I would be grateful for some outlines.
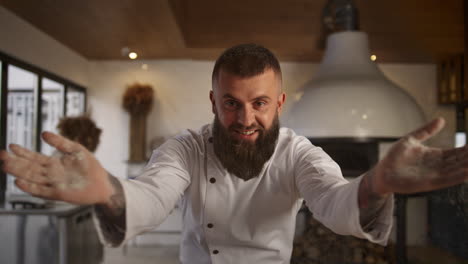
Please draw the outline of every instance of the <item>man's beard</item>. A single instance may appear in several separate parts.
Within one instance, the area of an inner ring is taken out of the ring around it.
[[[222,164],[227,170],[229,172],[246,181],[259,175],[262,170],[265,163],[270,159],[274,152],[279,134],[279,124],[278,115],[276,115],[271,128],[266,130],[258,125],[247,127],[237,124],[233,125],[228,128],[224,128],[219,120],[216,114],[213,126],[213,141],[215,153]],[[251,142],[246,140],[241,140],[235,139],[229,134],[236,130],[249,130],[256,129],[259,134],[255,142]]]

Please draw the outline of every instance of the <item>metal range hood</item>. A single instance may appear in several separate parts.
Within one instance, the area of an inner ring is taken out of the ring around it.
[[[422,109],[410,95],[385,77],[374,62],[370,58],[367,35],[363,32],[357,31],[342,31],[330,35],[327,40],[326,49],[323,59],[317,73],[312,80],[299,90],[297,98],[301,98],[292,107],[287,118],[287,125],[300,134],[310,138],[333,137],[372,138],[394,138],[402,136],[426,122]]]

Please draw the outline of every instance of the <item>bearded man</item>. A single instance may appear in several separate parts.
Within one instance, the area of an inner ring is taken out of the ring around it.
[[[67,201],[72,203],[94,205],[97,225],[102,239],[108,245],[117,246],[136,235],[153,229],[163,221],[179,201],[183,216],[183,227],[180,254],[180,263],[290,263],[296,215],[304,200],[316,219],[338,234],[352,235],[385,245],[391,229],[392,221],[393,193],[409,193],[433,190],[461,183],[468,178],[468,152],[466,148],[444,150],[426,147],[420,143],[436,134],[444,125],[443,119],[436,119],[404,137],[393,146],[386,157],[370,171],[350,182],[344,179],[338,165],[321,149],[312,145],[306,138],[298,135],[288,128],[280,128],[278,118],[286,98],[281,86],[282,80],[280,65],[274,55],[263,47],[251,43],[230,48],[221,55],[214,65],[210,98],[215,122],[196,131],[190,130],[166,142],[154,152],[142,175],[134,180],[122,180],[108,174],[95,158],[84,147],[52,133],[43,133],[43,139],[63,153],[62,157],[47,157],[16,145],[9,146],[15,156],[2,150],[0,157],[4,162],[4,171],[17,177],[16,183],[19,188],[36,196]]]

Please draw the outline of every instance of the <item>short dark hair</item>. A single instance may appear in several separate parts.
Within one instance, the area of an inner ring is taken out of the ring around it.
[[[279,62],[273,53],[265,47],[252,43],[250,44],[239,44],[224,51],[217,60],[213,69],[212,76],[212,83],[218,80],[219,72],[222,70],[240,77],[252,77],[260,74],[271,68],[281,80],[281,70]]]

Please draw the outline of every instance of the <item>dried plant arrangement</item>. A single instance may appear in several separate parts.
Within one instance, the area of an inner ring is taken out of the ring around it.
[[[131,115],[147,115],[150,111],[152,107],[153,103],[153,99],[154,93],[153,89],[151,85],[143,84],[135,83],[137,84],[130,85],[125,92],[123,98],[123,108]]]
[[[146,118],[153,106],[154,92],[151,85],[136,83],[132,85],[129,85],[123,96],[122,106],[130,115],[130,122],[129,155],[129,162],[142,162],[146,161]]]

